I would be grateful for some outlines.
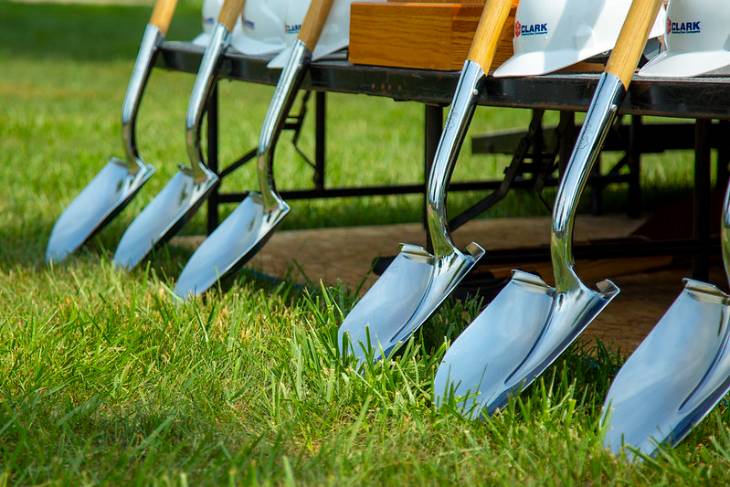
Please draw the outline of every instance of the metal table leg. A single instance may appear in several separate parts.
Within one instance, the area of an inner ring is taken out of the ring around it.
[[[207,164],[210,169],[217,174],[219,173],[218,150],[219,135],[218,131],[219,103],[219,97],[218,82],[216,81],[208,100],[206,111],[207,129],[206,128],[207,150]],[[219,183],[211,192],[207,202],[207,234],[210,235],[218,225],[219,221]]]
[[[559,166],[558,170],[560,178],[564,174],[565,169],[572,154],[573,149],[576,143],[577,133],[575,122],[575,112],[561,111],[560,114],[560,126],[565,128],[563,135],[561,134],[559,153]]]
[[[717,146],[718,150],[717,163],[717,177],[716,186],[722,191],[724,191],[730,180],[730,120],[721,120],[718,125],[720,135]]]
[[[693,237],[700,244],[701,249],[695,256],[693,260],[693,278],[704,281],[709,281],[709,257],[711,198],[711,152],[709,136],[711,125],[711,120],[705,119],[697,119],[695,127],[695,158],[693,204]]]
[[[326,92],[316,92],[315,97],[315,161],[314,184],[316,189],[321,190],[325,189],[326,138]]]
[[[637,218],[641,216],[641,209],[642,199],[640,182],[641,170],[641,142],[642,116],[632,116],[629,134],[628,160],[629,174],[628,201],[627,215],[632,218]]]
[[[438,105],[425,105],[424,144],[424,189],[422,222],[427,234],[427,248],[430,249],[430,237],[428,234],[427,222],[426,218],[427,192],[428,179],[433,161],[435,157],[443,128],[443,107]]]

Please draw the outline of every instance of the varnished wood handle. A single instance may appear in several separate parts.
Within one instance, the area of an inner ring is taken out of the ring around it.
[[[662,0],[633,0],[627,17],[624,23],[618,39],[606,66],[606,72],[613,74],[619,78],[627,89],[642,55],[648,36],[662,5]]]
[[[301,30],[299,34],[299,38],[307,47],[311,52],[315,48],[333,4],[335,0],[312,0],[309,7],[303,22]]]
[[[151,17],[150,24],[155,25],[163,35],[166,35],[168,30],[177,4],[177,0],[157,0]]]
[[[219,14],[218,22],[222,24],[227,28],[229,32],[233,31],[235,24],[243,9],[244,5],[244,0],[225,0],[223,5]]]
[[[513,5],[513,0],[487,0],[469,51],[468,59],[480,65],[485,73],[489,72],[494,59],[498,43],[506,21]]]

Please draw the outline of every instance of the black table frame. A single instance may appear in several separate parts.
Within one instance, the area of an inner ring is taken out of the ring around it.
[[[671,80],[639,78],[633,82],[619,113],[632,116],[629,132],[633,142],[627,155],[630,172],[628,176],[630,207],[638,205],[639,160],[642,150],[640,140],[641,116],[654,116],[695,119],[693,143],[695,151],[694,212],[694,237],[689,241],[657,243],[653,248],[694,256],[694,278],[707,279],[709,253],[717,251],[718,245],[710,239],[711,148],[718,147],[718,184],[727,179],[730,144],[727,137],[716,133],[727,129],[730,114],[730,76]],[[344,188],[326,188],[324,179],[326,156],[326,92],[362,94],[425,104],[425,154],[424,175],[428,174],[442,128],[444,107],[449,104],[460,73],[350,65],[345,61],[332,60],[313,63],[301,88],[315,92],[315,126],[314,189],[281,191],[285,199],[299,199],[425,193],[425,184]],[[540,77],[489,79],[479,101],[479,105],[530,109],[534,111],[558,110],[562,119],[587,110],[598,80],[598,74],[557,74]],[[265,68],[268,60],[228,51],[219,67],[219,78],[271,85],[277,83],[279,72]],[[157,67],[195,74],[202,57],[203,48],[184,42],[163,42],[157,60]],[[220,170],[218,156],[218,91],[216,85],[207,107],[207,161],[212,170],[224,176],[251,159],[254,155],[251,151],[226,169]],[[219,204],[241,201],[247,193],[221,193],[215,190],[208,202],[208,232],[217,227]],[[482,190],[506,191],[504,181],[452,182],[449,191]],[[511,254],[502,252],[495,258],[486,257],[491,263],[512,258]],[[643,252],[626,247],[611,254],[632,255]],[[455,223],[461,224],[475,215],[468,214]],[[712,124],[713,119],[726,121],[720,124]],[[606,184],[612,181],[610,177],[598,184]],[[512,188],[521,186],[512,180]],[[302,129],[294,124],[291,129]]]

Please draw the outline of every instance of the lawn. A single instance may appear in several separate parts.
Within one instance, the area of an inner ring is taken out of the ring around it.
[[[0,485],[33,484],[309,484],[313,485],[492,484],[728,484],[730,480],[730,415],[724,403],[678,447],[637,465],[604,452],[598,424],[601,404],[622,357],[597,345],[590,350],[574,347],[506,410],[486,421],[472,422],[432,405],[432,379],[447,345],[479,310],[481,302],[449,302],[397,356],[358,373],[336,353],[336,328],[355,300],[352,289],[263,282],[245,272],[227,293],[212,293],[208,299],[177,305],[168,289],[190,252],[169,247],[157,253],[145,268],[129,273],[116,271],[108,260],[124,228],[185,160],[183,119],[192,76],[155,71],[137,124],[142,155],[159,170],[134,203],[94,241],[66,264],[48,268],[42,260],[46,241],[57,214],[113,154],[120,154],[119,113],[124,89],[149,9],[143,6],[23,4],[0,1],[0,180],[4,185],[0,202]],[[417,105],[357,96],[331,96],[329,107],[329,185],[418,181],[422,176],[422,109]],[[416,196],[294,203],[287,228],[417,221],[421,211]],[[221,158],[231,160],[254,145],[272,88],[222,83]],[[646,158],[642,176],[649,206],[688,187],[692,174],[687,153]],[[305,187],[312,176],[285,140],[277,154],[276,174],[284,187]],[[473,133],[527,125],[528,112],[481,109],[474,120]],[[466,149],[455,175],[459,180],[498,175],[506,159],[470,156]],[[514,194],[487,217],[547,213],[534,194]],[[169,37],[190,40],[199,30],[199,4],[183,1]],[[247,168],[226,182],[226,189],[255,187],[253,168]],[[478,195],[463,194],[449,198],[453,207],[464,207]],[[623,192],[619,187],[609,193],[609,206],[620,208]],[[201,214],[184,231],[193,234],[204,231]],[[309,125],[302,144],[310,151],[314,142]]]

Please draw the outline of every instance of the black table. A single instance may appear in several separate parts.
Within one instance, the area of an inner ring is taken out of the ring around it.
[[[616,167],[606,175],[597,174],[593,184],[604,185],[613,182],[628,182],[630,206],[637,213],[640,204],[639,181],[640,157],[643,149],[641,116],[655,116],[694,119],[694,127],[685,125],[675,127],[675,135],[666,141],[666,148],[695,148],[694,235],[690,241],[670,244],[672,253],[686,253],[695,256],[695,278],[707,278],[707,253],[718,250],[717,243],[710,241],[711,148],[718,148],[718,186],[727,182],[730,157],[729,125],[730,115],[730,76],[716,76],[684,79],[636,78],[619,113],[631,116],[631,123],[626,129],[626,155],[621,164],[629,166],[629,174],[620,174]],[[314,91],[316,100],[316,132],[314,166],[314,188],[281,192],[286,199],[297,199],[418,193],[425,193],[425,184],[337,188],[326,187],[324,179],[326,153],[325,144],[326,102],[325,93],[363,94],[425,104],[425,149],[424,182],[442,129],[443,108],[449,104],[460,73],[352,65],[344,60],[326,60],[312,64],[302,89]],[[522,145],[522,154],[515,156],[512,167],[517,168],[531,149],[543,157],[542,113],[546,110],[560,110],[563,142],[554,155],[564,159],[573,147],[564,140],[575,136],[574,112],[587,111],[600,74],[571,73],[522,78],[489,79],[479,102],[482,106],[533,109],[533,124],[526,134],[532,138]],[[219,71],[219,78],[262,84],[274,85],[278,81],[279,71],[266,69],[267,58],[246,56],[229,49],[222,61]],[[514,176],[506,185],[505,180],[452,183],[450,191],[492,189],[492,194],[452,221],[455,228],[497,202],[510,188],[527,187],[534,183]],[[157,67],[196,74],[204,49],[185,42],[164,42],[157,60]],[[225,169],[220,169],[218,161],[218,96],[216,87],[208,105],[208,165],[223,177],[253,158],[255,151],[251,151]],[[215,190],[208,204],[208,231],[212,231],[218,223],[219,204],[241,201],[246,193],[220,193]],[[291,118],[286,128],[300,131],[304,112]],[[547,177],[543,184],[556,184],[556,178]],[[713,119],[721,120],[721,124],[712,124]],[[626,254],[632,254],[632,248],[626,248]]]

